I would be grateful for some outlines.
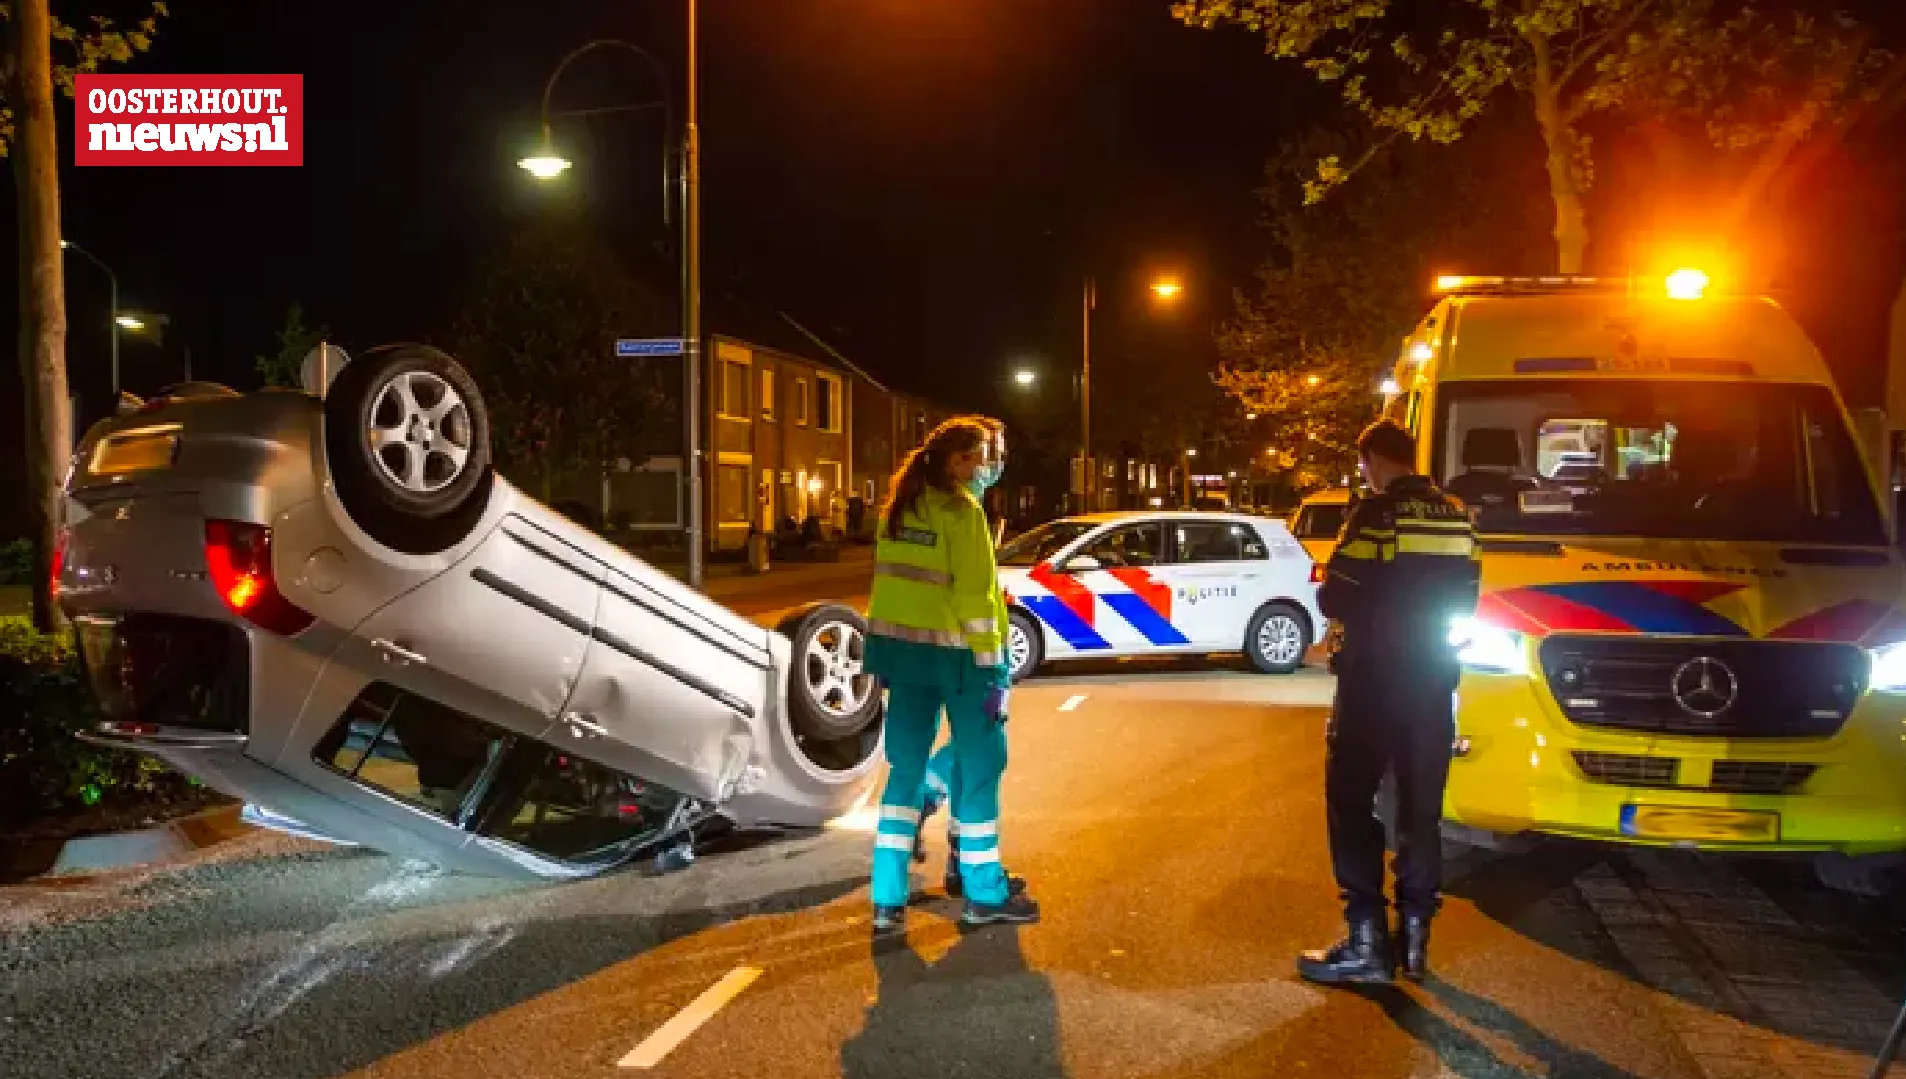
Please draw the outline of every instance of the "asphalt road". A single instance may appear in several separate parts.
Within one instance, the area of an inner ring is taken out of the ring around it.
[[[1536,1077],[1703,1079],[1861,1076],[1906,986],[1906,941],[1893,906],[1821,892],[1801,867],[1568,846],[1458,861],[1435,945],[1439,977],[1426,987],[1362,993],[1313,989],[1292,976],[1292,955],[1337,933],[1319,797],[1326,675],[1262,678],[1241,671],[1120,663],[1036,681],[1016,691],[1002,842],[1011,868],[1030,877],[1047,913],[1043,925],[960,934],[936,882],[944,847],[939,820],[906,948],[873,951],[863,881],[870,839],[864,823],[706,854],[689,870],[544,887],[447,877],[374,854],[261,839],[185,869],[0,891],[0,1077],[387,1077],[562,1079],[639,1074],[619,1061],[685,1033],[650,1071],[683,1079],[730,1077]]]

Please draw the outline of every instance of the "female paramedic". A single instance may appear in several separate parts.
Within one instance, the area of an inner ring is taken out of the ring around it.
[[[1003,444],[996,424],[973,416],[945,421],[909,456],[892,480],[890,500],[881,513],[865,655],[866,670],[882,679],[889,693],[886,727],[889,774],[883,793],[872,867],[874,931],[887,934],[901,929],[910,892],[909,870],[920,820],[927,765],[943,709],[950,724],[960,789],[953,797],[966,924],[1037,922],[1039,905],[1010,884],[1000,862],[998,827],[999,784],[1006,762],[1005,724],[1009,671],[1003,652],[1007,620],[985,513],[970,489],[989,487],[1003,469]]]

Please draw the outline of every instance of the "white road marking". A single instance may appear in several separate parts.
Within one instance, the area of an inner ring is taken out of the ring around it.
[[[1064,712],[1069,712],[1073,711],[1082,703],[1087,699],[1088,695],[1084,694],[1077,694],[1067,698],[1059,707],[1057,711]]]
[[[763,974],[761,968],[741,966],[735,968],[646,1038],[619,1062],[619,1067],[626,1069],[651,1069],[658,1065],[668,1053],[678,1046]]]

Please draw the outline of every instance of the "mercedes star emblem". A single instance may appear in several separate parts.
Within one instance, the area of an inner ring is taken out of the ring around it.
[[[1740,687],[1736,673],[1719,659],[1701,655],[1682,664],[1672,674],[1670,689],[1675,702],[1688,714],[1705,719],[1711,719],[1728,709],[1737,699]]]

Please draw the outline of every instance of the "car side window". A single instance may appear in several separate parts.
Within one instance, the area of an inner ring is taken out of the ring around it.
[[[565,861],[594,861],[660,838],[685,823],[680,818],[686,799],[677,792],[523,738],[502,766],[475,831]]]
[[[1106,569],[1155,566],[1160,562],[1163,543],[1163,525],[1153,522],[1114,529],[1088,542],[1068,557],[1064,568],[1073,571],[1095,568]]]
[[[420,697],[409,695],[387,684],[375,684],[359,696],[313,750],[318,760],[356,781],[455,821],[459,819],[494,757],[503,749],[508,732]]]
[[[1179,522],[1175,524],[1176,554],[1175,563],[1184,564],[1217,563],[1262,560],[1270,558],[1269,550],[1256,530],[1242,523],[1215,521]]]

